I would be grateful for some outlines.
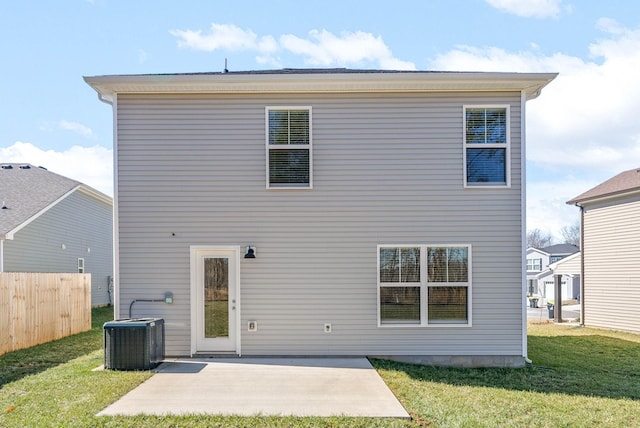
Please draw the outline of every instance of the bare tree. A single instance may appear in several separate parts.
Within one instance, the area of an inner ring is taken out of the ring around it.
[[[551,234],[547,232],[543,232],[537,228],[527,232],[527,246],[535,248],[543,248],[551,245],[553,240]]]
[[[573,225],[565,226],[561,229],[561,233],[563,237],[565,243],[572,244],[580,247],[580,225],[577,220]]]

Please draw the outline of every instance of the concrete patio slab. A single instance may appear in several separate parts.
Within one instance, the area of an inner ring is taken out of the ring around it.
[[[408,414],[371,365],[366,358],[207,358],[168,360],[158,367],[154,376],[102,411],[98,415],[129,415],[146,414],[151,415],[212,414],[222,415],[339,416],[387,417],[409,418]]]

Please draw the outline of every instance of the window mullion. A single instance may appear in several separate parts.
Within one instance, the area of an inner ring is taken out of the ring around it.
[[[291,113],[290,109],[287,113],[287,145],[290,145],[291,143]]]
[[[487,109],[485,108],[483,112],[484,128],[484,144],[486,145],[488,141],[487,122]]]
[[[447,283],[449,283],[449,249],[447,248],[445,252],[445,278]]]
[[[421,259],[420,264],[421,273],[420,271],[420,285],[421,293],[420,300],[421,308],[420,312],[421,322],[421,326],[426,326],[428,323],[428,287],[427,280],[428,258],[427,246],[423,244],[420,248]]]

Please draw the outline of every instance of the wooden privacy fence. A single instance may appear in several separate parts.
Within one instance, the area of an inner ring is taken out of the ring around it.
[[[85,331],[91,329],[91,274],[63,273],[0,273],[0,355],[8,352],[33,346]]]

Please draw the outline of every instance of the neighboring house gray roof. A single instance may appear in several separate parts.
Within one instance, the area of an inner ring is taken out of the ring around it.
[[[103,199],[112,200],[105,195],[77,181],[29,164],[0,163],[0,239],[5,239],[18,229],[71,192],[78,188],[83,188]]]
[[[576,205],[590,200],[610,197],[632,192],[640,191],[640,168],[625,171],[617,175],[593,188],[578,196],[568,201],[567,204]]]
[[[568,255],[573,254],[579,251],[581,249],[577,246],[572,244],[568,244],[558,244],[539,249],[546,253],[552,255]]]

